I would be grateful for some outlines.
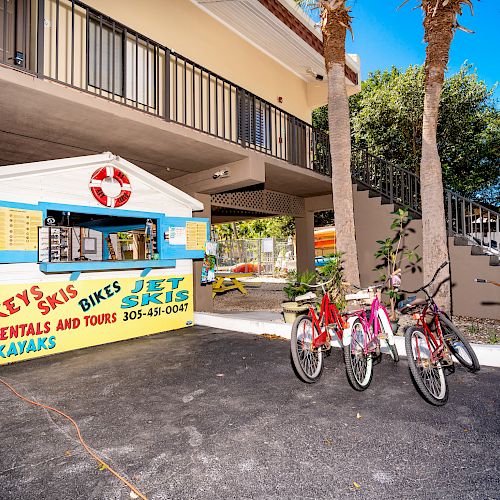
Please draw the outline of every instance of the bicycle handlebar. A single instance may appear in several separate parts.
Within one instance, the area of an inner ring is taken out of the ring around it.
[[[359,287],[355,285],[350,283],[346,283],[346,285],[350,286],[356,289],[361,291],[362,290],[379,289],[383,288],[388,280],[386,280],[386,281],[382,283],[378,283],[372,284],[368,286],[364,287]]]
[[[425,285],[415,290],[411,291],[401,289],[402,292],[407,293],[419,293],[417,292],[423,291],[431,285],[435,280],[440,271],[449,264],[449,261],[444,261],[438,268],[434,274],[431,280]]]
[[[325,282],[322,282],[314,285],[309,283],[301,282],[296,282],[295,281],[294,286],[306,285],[305,286],[312,288],[316,288],[323,287],[328,284],[332,282],[335,278],[331,278],[331,279]]]
[[[488,284],[492,284],[496,286],[500,286],[500,283],[499,283],[485,279],[481,278],[475,278],[475,280],[474,281],[478,283]]]
[[[394,276],[402,274],[401,273],[401,269],[398,269],[392,273],[384,282],[380,283],[376,283],[369,285],[365,287],[359,287],[348,282],[344,282],[347,286],[351,286],[359,290],[381,289],[385,286],[387,282],[393,278]]]

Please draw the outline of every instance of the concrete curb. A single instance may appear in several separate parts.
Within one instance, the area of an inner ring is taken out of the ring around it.
[[[222,314],[195,312],[194,317],[196,325],[228,330],[257,335],[267,334],[276,335],[289,340],[291,335],[291,331],[292,325],[283,323],[250,319],[244,319],[240,317],[235,317],[228,314]],[[481,366],[500,367],[500,345],[480,344],[471,344],[474,350]],[[400,356],[406,357],[405,344],[405,337],[395,336],[395,344]],[[338,341],[331,343],[335,347],[340,347]],[[382,352],[387,352],[386,348],[382,346]]]

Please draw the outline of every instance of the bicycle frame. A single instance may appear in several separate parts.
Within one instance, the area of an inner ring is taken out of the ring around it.
[[[367,334],[363,336],[364,340],[363,350],[365,355],[375,350],[374,343],[377,340],[382,329],[380,325],[379,315],[378,317],[379,310],[383,310],[388,319],[389,315],[385,306],[380,301],[378,294],[377,293],[371,305],[369,318],[367,317],[366,310],[362,309],[350,313],[350,316],[358,318],[361,322],[363,329]],[[352,339],[346,338],[343,345],[350,345]]]
[[[429,303],[424,306],[418,314],[417,322],[417,326],[422,328],[424,330],[427,346],[429,350],[431,363],[435,364],[446,356],[447,352],[443,356],[443,351],[447,351],[447,347],[443,337],[441,326],[439,320],[439,313],[440,311],[437,305],[429,298]],[[429,324],[425,319],[428,313],[430,308],[433,318],[431,323],[435,324],[437,334],[436,336],[429,326]],[[420,359],[420,348],[417,341],[416,346],[416,350],[419,361]],[[432,341],[433,347],[431,344]]]
[[[323,296],[320,306],[319,317],[316,313],[315,308],[311,305],[309,309],[309,316],[313,324],[313,336],[312,347],[317,349],[325,345],[329,348],[331,337],[328,327],[333,324],[335,326],[336,333],[340,343],[342,344],[343,331],[345,326],[342,316],[335,305],[336,304],[331,303],[327,292]],[[324,324],[324,329],[320,326]],[[319,335],[315,336],[318,331]]]
[[[433,365],[450,354],[448,348],[444,339],[439,319],[440,310],[438,306],[434,301],[433,297],[428,293],[427,289],[435,280],[440,270],[449,265],[449,261],[444,261],[436,271],[430,282],[416,290],[412,291],[402,290],[408,293],[416,293],[423,291],[427,298],[427,302],[420,311],[412,316],[417,320],[417,326],[424,330],[427,346],[431,355],[430,360]],[[431,308],[430,313],[434,316],[430,323],[435,322],[437,335],[434,334],[429,326],[429,323],[425,319]],[[420,359],[420,347],[416,341],[416,349],[419,361]],[[435,346],[434,350],[429,340],[429,338]]]

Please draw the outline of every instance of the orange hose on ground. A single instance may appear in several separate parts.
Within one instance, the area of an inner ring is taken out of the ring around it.
[[[0,382],[4,385],[15,395],[22,400],[31,404],[54,412],[69,420],[70,422],[75,428],[77,432],[78,438],[86,452],[101,465],[103,465],[117,478],[122,482],[142,500],[147,500],[146,496],[139,492],[139,490],[112,468],[94,452],[90,448],[84,440],[81,434],[80,428],[74,419],[60,410],[29,399],[20,394],[8,383],[4,380],[0,378]]]

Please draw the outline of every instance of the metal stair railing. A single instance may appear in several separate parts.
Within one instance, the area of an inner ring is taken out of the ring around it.
[[[405,207],[417,214],[421,216],[420,179],[416,174],[404,168],[394,164],[382,158],[372,155],[366,149],[352,148],[352,160],[351,171],[353,179],[367,188],[374,191],[387,199],[390,204],[397,204]]]
[[[480,246],[490,254],[499,255],[500,229],[500,215],[498,210],[491,209],[485,206],[445,188],[445,211],[447,222],[448,234],[454,236],[461,236],[467,239],[470,244]]]
[[[366,149],[352,147],[351,169],[353,180],[357,183],[387,199],[389,203],[406,207],[416,215],[421,215],[420,179],[416,174],[404,168],[369,153]],[[460,236],[466,239],[469,244],[479,246],[489,254],[499,255],[500,229],[500,215],[498,210],[492,209],[445,188],[444,192],[445,212],[447,228],[449,236]]]

